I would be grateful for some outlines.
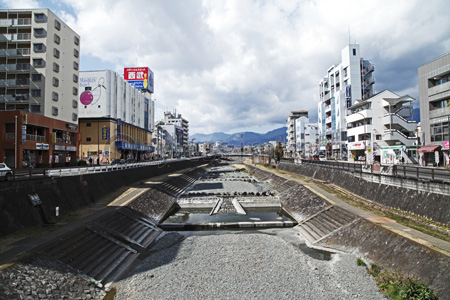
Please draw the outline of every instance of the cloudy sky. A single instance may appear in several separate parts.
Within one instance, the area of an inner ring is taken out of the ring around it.
[[[342,1],[286,0],[85,0],[0,0],[1,8],[49,8],[81,36],[81,70],[96,70],[111,69],[123,74],[123,67],[149,66],[155,74],[156,119],[161,119],[165,110],[175,110],[190,121],[190,133],[254,131],[263,133],[285,125],[285,121],[291,110],[308,109],[311,120],[317,121],[318,84],[330,66],[340,63],[340,51],[350,42],[360,44],[361,55],[375,64],[376,91],[389,89],[401,95],[408,94],[417,99],[414,106],[418,108],[418,67],[450,51],[450,2],[446,0],[382,0],[376,1],[346,0]]]

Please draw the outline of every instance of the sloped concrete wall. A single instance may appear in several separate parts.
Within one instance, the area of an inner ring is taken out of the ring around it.
[[[413,275],[426,284],[436,292],[440,299],[450,299],[450,257],[424,246],[364,219],[360,219],[354,223],[338,231],[321,241],[318,245],[344,251],[354,251],[360,253],[382,268],[393,271],[399,271],[405,274]],[[281,191],[280,197],[283,204],[299,222],[329,205],[322,199],[305,188],[301,188],[292,182],[271,179],[278,184],[274,186]],[[337,185],[344,185],[347,190],[357,179],[348,174],[343,174],[330,169],[322,170],[315,168],[303,168],[302,174],[297,167],[293,168],[289,163],[279,168],[292,172],[322,180],[334,180]],[[259,177],[274,178],[263,175],[264,171],[260,170]],[[253,166],[248,166],[249,170],[255,170]],[[359,189],[367,188],[363,184]]]
[[[450,299],[450,258],[441,253],[425,247],[415,242],[394,233],[382,227],[365,220],[361,219],[350,226],[336,232],[321,242],[320,245],[343,250],[348,250],[352,248],[356,248],[367,257],[372,260],[379,266],[385,269],[393,271],[400,271],[404,274],[413,275],[434,290],[440,299]]]
[[[394,207],[401,210],[414,212],[416,214],[427,217],[439,222],[450,224],[450,196],[448,195],[419,191],[402,187],[401,181],[405,179],[390,177],[390,179],[398,181],[398,186],[388,185],[380,183],[367,181],[360,177],[358,173],[353,173],[312,164],[307,164],[297,165],[283,162],[278,165],[279,169],[325,181],[332,183],[362,197],[390,207]]]
[[[0,236],[4,236],[17,230],[26,227],[44,224],[40,209],[44,211],[46,216],[50,218],[55,215],[55,208],[59,207],[60,213],[70,212],[92,204],[102,198],[124,186],[132,184],[149,178],[208,163],[213,159],[211,157],[197,160],[185,160],[168,163],[160,166],[155,165],[131,169],[67,177],[34,179],[24,181],[0,182]],[[42,202],[41,208],[33,207],[28,196],[32,194],[38,194]]]

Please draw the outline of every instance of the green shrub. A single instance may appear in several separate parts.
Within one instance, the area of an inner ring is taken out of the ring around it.
[[[418,300],[436,300],[437,298],[433,291],[428,287],[424,284],[414,279],[410,276],[403,275],[398,272],[380,271],[376,265],[372,265],[370,272],[372,275],[377,274],[375,279],[376,283],[383,294],[388,295],[391,299],[398,300],[407,300],[411,299]]]
[[[380,273],[381,271],[379,266],[375,264],[372,264],[370,268],[369,272],[372,276],[377,277]]]
[[[433,291],[428,288],[427,286],[417,280],[411,279],[404,283],[400,292],[399,295],[402,300],[412,299],[419,300],[433,300],[437,299],[437,298]]]
[[[366,266],[366,263],[360,258],[358,258],[357,261],[357,266]]]

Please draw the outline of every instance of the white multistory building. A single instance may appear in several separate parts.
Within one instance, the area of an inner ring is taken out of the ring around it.
[[[134,160],[143,160],[150,159],[155,149],[152,145],[152,135],[154,128],[154,100],[152,100],[152,94],[149,88],[139,88],[126,80],[119,73],[109,70],[102,70],[98,71],[86,71],[80,72],[79,80],[78,99],[79,123],[81,135],[80,151],[83,159],[92,160],[98,164],[105,163],[120,158]]]
[[[308,118],[308,111],[304,110],[301,110],[297,111],[292,111],[286,121],[286,135],[287,137],[285,155],[289,157],[293,157],[297,152],[296,147],[297,149],[296,138],[296,119],[300,118],[301,117]]]
[[[328,69],[326,74],[321,81],[319,85],[318,122],[319,128],[320,150],[326,152],[328,157],[338,158],[345,158],[347,151],[346,145],[347,141],[347,131],[345,118],[347,113],[347,108],[354,104],[358,100],[362,100],[370,98],[374,93],[373,87],[375,80],[373,76],[374,66],[370,61],[361,58],[360,53],[360,48],[358,44],[350,44],[341,51],[341,61],[338,65],[333,65]]]
[[[385,90],[366,100],[358,101],[348,108],[349,114],[346,118],[348,127],[347,131],[348,139],[348,155],[349,161],[359,161],[369,163],[373,163],[375,159],[383,164],[394,164],[403,162],[408,163],[417,163],[417,122],[408,120],[412,115],[414,98],[407,95],[401,96],[389,90]]]
[[[80,101],[79,112],[79,118],[104,118],[121,119],[121,121],[150,131],[154,130],[154,100],[151,99],[151,93],[137,89],[129,83],[118,73],[110,70],[103,70],[99,71],[84,71],[80,72],[79,83],[79,97]]]
[[[175,110],[175,112],[166,111],[165,113],[164,111],[164,121],[165,125],[176,125],[179,129],[177,133],[178,135],[181,133],[180,139],[178,143],[182,148],[182,153],[187,152],[187,150],[189,139],[189,121],[183,118],[181,114],[177,114]]]
[[[310,157],[316,153],[317,149],[319,136],[318,131],[318,123],[311,123],[307,117],[302,116],[295,120],[296,145],[297,156],[302,157],[306,157],[304,158]]]
[[[207,142],[206,142],[199,144],[199,151],[201,155],[205,155],[210,153],[212,148],[212,147],[211,143]]]

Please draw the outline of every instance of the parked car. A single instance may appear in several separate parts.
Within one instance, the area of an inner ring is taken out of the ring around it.
[[[125,160],[123,159],[114,159],[111,161],[111,165],[125,164]]]
[[[321,154],[319,156],[319,160],[322,161],[326,161],[327,159],[325,155]]]
[[[5,163],[0,163],[0,177],[3,177],[6,181],[12,180],[13,176],[12,171]]]

